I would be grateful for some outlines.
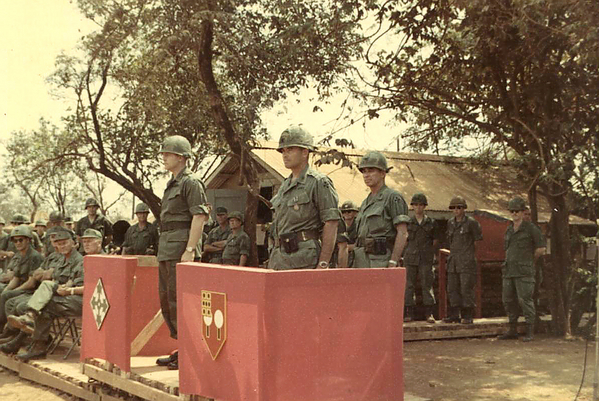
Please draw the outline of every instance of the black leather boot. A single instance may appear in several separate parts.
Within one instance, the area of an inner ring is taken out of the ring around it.
[[[413,310],[414,310],[413,306],[405,306],[404,311],[404,315],[403,322],[409,322],[413,321],[414,317],[413,316]]]
[[[510,322],[509,325],[509,331],[497,337],[499,340],[503,340],[518,339],[517,324],[517,322]]]
[[[46,341],[38,340],[33,342],[32,346],[30,348],[27,352],[17,355],[16,358],[24,362],[37,359],[42,359],[46,358],[48,345],[47,345]]]
[[[458,323],[461,321],[460,320],[457,307],[449,307],[448,310],[448,314],[442,321],[445,323]]]
[[[473,324],[473,308],[467,307],[469,308],[462,308],[461,313],[462,317],[461,322],[463,324]]]
[[[178,351],[175,351],[167,357],[162,358],[158,358],[155,363],[159,366],[167,366],[172,362],[178,360]]]
[[[7,343],[0,346],[0,351],[6,354],[12,355],[13,354],[17,353],[21,347],[25,342],[27,338],[26,334],[22,332],[20,332],[14,339]]]
[[[526,333],[524,339],[523,337],[523,342],[528,342],[533,341],[534,335],[534,324],[531,324],[527,323],[526,326]]]

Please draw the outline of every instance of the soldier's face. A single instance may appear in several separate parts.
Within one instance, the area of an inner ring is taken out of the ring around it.
[[[171,172],[172,172],[178,169],[181,165],[181,164],[185,164],[185,158],[179,155],[173,153],[165,152],[161,154],[162,156],[163,164],[165,169]]]
[[[28,247],[30,242],[29,238],[28,238],[24,236],[17,236],[12,238],[12,240],[15,245],[16,249],[20,252],[26,250]]]
[[[40,237],[45,232],[46,228],[47,227],[41,226],[36,226],[35,229]]]
[[[89,216],[94,216],[96,215],[98,210],[98,206],[96,206],[90,205],[92,206],[87,206],[87,209],[86,207]]]
[[[424,211],[426,207],[426,205],[417,203],[413,203],[412,205],[414,209],[415,213],[421,215]]]
[[[381,185],[384,181],[386,174],[385,172],[377,168],[371,167],[366,167],[361,170],[363,177],[364,183],[370,188],[375,188]]]
[[[139,222],[147,222],[148,215],[149,214],[144,212],[142,213],[136,213],[137,218]]]
[[[525,209],[523,212],[523,220],[525,221],[532,222],[531,210],[529,209]]]
[[[232,218],[230,219],[229,220],[229,224],[231,229],[236,229],[240,227],[241,227],[241,222],[236,218]]]
[[[228,215],[225,213],[218,213],[216,216],[217,221],[219,225],[222,225],[226,223],[228,219]]]
[[[463,217],[465,213],[465,209],[461,206],[454,206],[456,207],[452,207],[451,209],[455,217],[459,218]]]
[[[524,211],[519,211],[511,210],[510,212],[512,217],[512,221],[515,223],[521,222],[523,219],[524,215]]]
[[[345,222],[350,225],[352,224],[357,214],[357,212],[355,211],[343,211],[342,214],[342,216]]]
[[[82,238],[82,241],[84,249],[86,254],[96,254],[100,253],[102,241],[100,239],[94,238]]]
[[[284,164],[287,169],[293,169],[298,167],[302,165],[307,159],[309,152],[307,149],[302,148],[293,146],[294,147],[283,148],[281,152],[282,154]]]
[[[69,255],[71,252],[74,246],[74,241],[71,239],[59,239],[54,242],[54,245],[57,251],[58,252],[63,255]]]

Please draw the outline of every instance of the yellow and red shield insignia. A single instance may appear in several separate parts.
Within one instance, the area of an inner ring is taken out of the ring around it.
[[[227,337],[226,306],[226,294],[215,292],[201,290],[202,304],[202,336],[213,359],[216,359],[225,342]]]

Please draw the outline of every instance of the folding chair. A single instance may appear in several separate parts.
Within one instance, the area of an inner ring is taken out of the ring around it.
[[[66,354],[64,355],[63,359],[67,359],[76,345],[80,345],[80,341],[81,333],[77,325],[79,317],[55,317],[53,320],[50,332],[52,336],[52,340],[47,348],[47,353],[51,355],[54,351],[68,335],[72,339],[72,343]]]

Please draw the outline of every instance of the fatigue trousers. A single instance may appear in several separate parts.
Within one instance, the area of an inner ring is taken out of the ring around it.
[[[7,316],[14,315],[20,316],[26,313],[28,309],[28,302],[34,294],[31,293],[27,293],[11,298],[6,302],[5,309]]]
[[[431,306],[435,304],[433,286],[434,274],[432,265],[407,265],[406,268],[407,274],[407,278],[405,296],[405,306],[415,306],[415,287],[418,276],[420,277],[421,290],[423,305],[427,306]]]
[[[503,286],[502,291],[502,299],[505,310],[508,316],[509,322],[516,323],[519,316],[519,306],[522,310],[527,324],[534,324],[536,316],[536,311],[533,299],[533,295],[535,288],[535,281],[534,277],[514,277],[512,278],[503,278],[502,282]]]
[[[449,303],[451,307],[470,308],[475,308],[475,295],[476,273],[464,273],[448,272],[447,277],[448,293]]]
[[[7,322],[7,318],[8,314],[6,310],[6,303],[11,299],[19,296],[23,294],[27,293],[31,294],[33,292],[29,290],[16,290],[12,289],[14,290],[3,291],[0,297],[0,332]]]
[[[169,329],[171,338],[177,339],[177,310],[176,277],[176,266],[179,260],[159,261],[159,295],[161,310],[166,324]]]

